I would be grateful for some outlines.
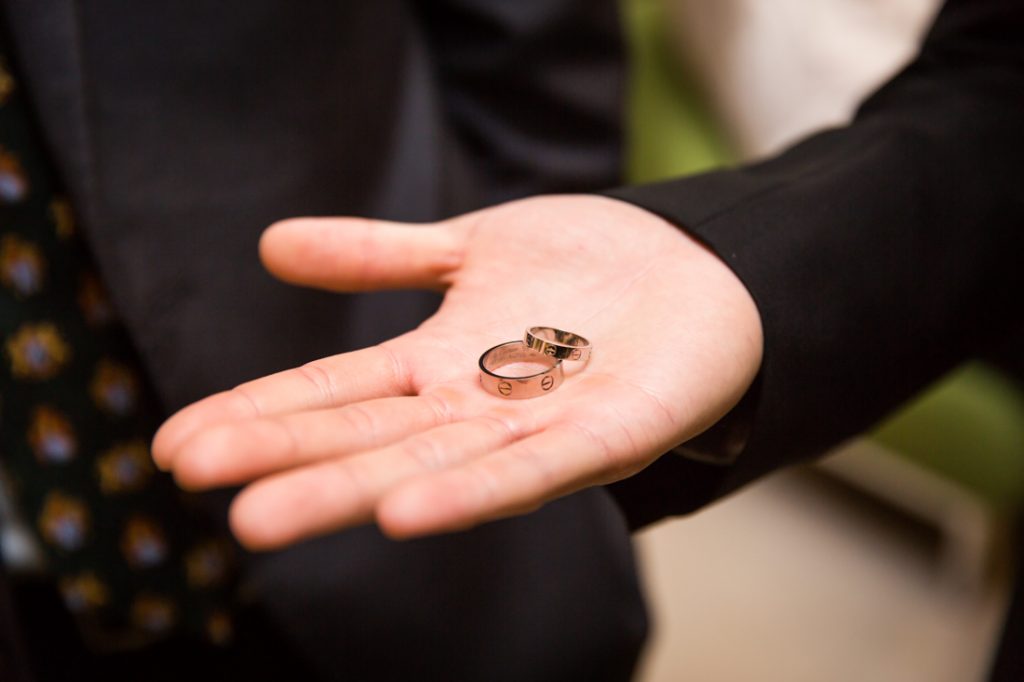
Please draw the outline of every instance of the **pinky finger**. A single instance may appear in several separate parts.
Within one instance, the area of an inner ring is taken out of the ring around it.
[[[413,480],[396,488],[379,502],[376,513],[378,524],[385,533],[394,538],[407,538],[468,528],[484,522],[528,512],[555,498],[586,487],[613,480],[621,467],[614,465],[608,446],[598,437],[575,425],[559,424],[457,468]]]

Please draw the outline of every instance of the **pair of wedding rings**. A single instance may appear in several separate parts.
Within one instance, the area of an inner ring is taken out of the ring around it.
[[[516,340],[500,344],[489,349],[482,354],[479,361],[481,384],[486,391],[503,398],[514,399],[525,399],[547,394],[558,388],[564,379],[563,360],[586,362],[591,355],[591,343],[582,336],[551,327],[535,326],[526,330],[523,340]],[[520,364],[534,368],[540,364],[544,371],[521,374],[502,369]]]

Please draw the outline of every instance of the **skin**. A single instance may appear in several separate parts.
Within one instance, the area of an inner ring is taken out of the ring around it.
[[[153,445],[154,460],[188,490],[248,483],[232,504],[230,523],[239,540],[251,549],[274,549],[308,537],[375,521],[389,537],[404,538],[463,529],[494,519],[526,513],[559,496],[633,475],[672,447],[700,433],[724,415],[746,391],[760,367],[763,340],[759,315],[750,295],[729,268],[697,241],[657,216],[623,202],[594,196],[551,196],[518,201],[431,225],[407,225],[349,218],[297,218],[272,225],[262,236],[259,253],[267,268],[285,282],[343,292],[416,287],[444,290],[441,309],[415,330],[374,347],[329,357],[241,385],[183,408],[160,428]],[[539,324],[570,330],[590,339],[595,349],[585,368],[566,363],[566,381],[557,391],[531,400],[508,400],[486,393],[479,384],[477,360],[487,347],[521,337],[526,327]]]

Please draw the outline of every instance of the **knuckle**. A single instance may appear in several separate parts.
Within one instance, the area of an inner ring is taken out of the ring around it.
[[[337,393],[337,387],[330,373],[325,370],[319,363],[319,361],[315,361],[299,366],[297,369],[298,375],[304,379],[316,390],[324,404],[334,404]]]
[[[428,471],[436,471],[446,467],[447,459],[444,449],[433,436],[420,436],[407,439],[402,445],[402,452],[420,467]]]

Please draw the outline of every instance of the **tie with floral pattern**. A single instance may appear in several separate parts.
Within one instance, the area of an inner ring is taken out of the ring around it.
[[[146,643],[172,634],[194,633],[218,644],[231,638],[231,624],[227,607],[230,586],[231,547],[225,538],[201,531],[185,497],[152,465],[147,446],[161,414],[123,327],[118,322],[67,204],[59,195],[23,99],[0,47],[0,459],[14,483],[18,505],[33,524],[66,604],[76,615],[88,640],[119,646]]]

